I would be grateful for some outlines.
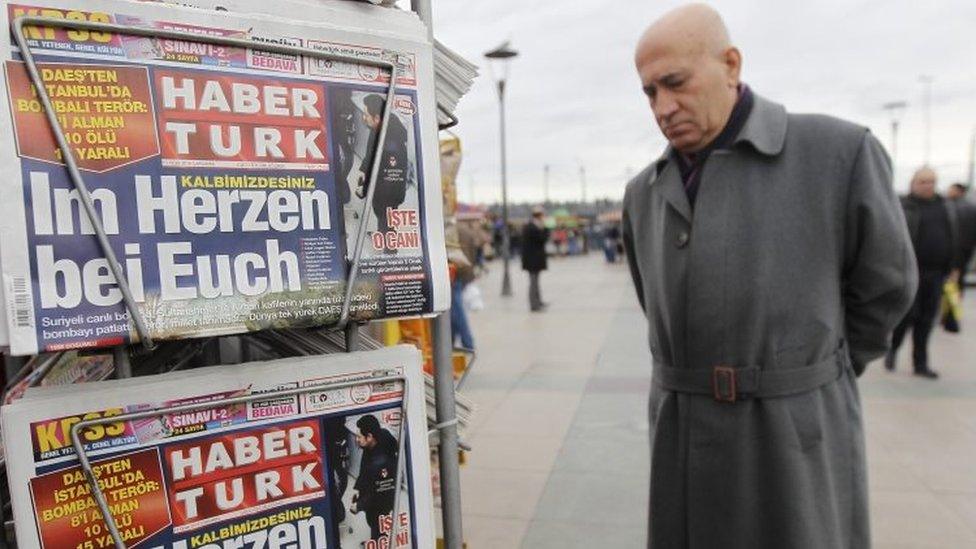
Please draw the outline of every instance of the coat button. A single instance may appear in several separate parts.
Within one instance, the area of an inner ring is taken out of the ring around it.
[[[676,247],[680,249],[686,247],[690,240],[690,234],[686,231],[681,231],[676,238],[675,243]]]

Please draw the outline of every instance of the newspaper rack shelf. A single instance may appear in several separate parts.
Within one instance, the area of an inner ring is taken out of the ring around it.
[[[98,216],[72,150],[67,141],[24,34],[26,26],[52,27],[164,38],[361,64],[387,71],[390,75],[381,117],[378,143],[385,143],[396,88],[397,70],[395,63],[353,56],[332,54],[308,48],[173,30],[35,16],[20,16],[11,23],[13,34],[45,115],[60,149],[72,184],[78,191],[81,204],[93,228],[100,247],[117,282],[143,348],[151,351],[155,345],[129,288],[128,281],[112,248]],[[442,505],[445,545],[446,549],[460,549],[462,544],[457,452],[458,445],[454,404],[449,317],[444,312],[433,320],[434,332],[437,423],[434,430],[440,430]],[[374,155],[353,253],[350,263],[341,313],[335,329],[344,331],[347,353],[356,350],[360,343],[359,325],[350,322],[350,308],[367,232],[367,226],[381,160],[378,146]],[[71,440],[88,483],[105,520],[117,549],[126,548],[78,435],[82,430],[107,422],[96,419],[77,423],[71,430]],[[295,396],[323,389],[324,384],[310,387],[224,399],[206,403],[165,407],[119,416],[112,420],[147,418],[175,412],[183,412],[244,403],[260,398]],[[331,390],[369,383],[391,381],[403,383],[401,436],[396,475],[398,488],[402,483],[405,434],[407,426],[407,378],[403,375],[327,384]],[[128,352],[124,345],[113,350],[118,377],[132,376]],[[430,0],[411,0],[412,7],[430,29]],[[0,534],[0,547],[7,548],[6,527],[12,523],[3,521],[0,514],[0,524],[5,528]],[[395,494],[393,513],[396,517],[400,504],[400,489]],[[393,539],[396,539],[399,521],[394,521]],[[451,114],[449,127],[457,123],[457,118]],[[53,357],[46,364],[49,368],[58,358]],[[175,364],[174,370],[183,366],[186,361]]]

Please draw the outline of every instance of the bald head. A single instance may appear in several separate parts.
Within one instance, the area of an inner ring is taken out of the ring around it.
[[[648,27],[638,42],[635,54],[635,65],[659,127],[674,147],[682,152],[690,153],[704,148],[720,133],[728,120],[736,100],[741,66],[741,53],[731,45],[728,31],[720,15],[712,8],[703,4],[689,4],[667,13]]]
[[[695,3],[683,6],[670,11],[649,26],[642,35],[637,46],[635,60],[639,68],[643,58],[667,51],[677,51],[692,55],[702,55],[719,56],[731,46],[728,30],[719,13],[708,5]]]
[[[937,176],[934,170],[927,166],[923,166],[914,173],[912,178],[910,191],[912,195],[925,199],[930,199],[935,197],[936,193]]]

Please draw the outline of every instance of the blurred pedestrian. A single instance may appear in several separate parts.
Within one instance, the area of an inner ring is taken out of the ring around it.
[[[604,244],[603,246],[607,263],[616,263],[618,247],[620,244],[620,231],[616,224],[611,224],[605,231]]]
[[[628,184],[624,202],[623,235],[638,297],[648,320],[653,369],[649,422],[651,434],[649,545],[655,549],[721,547],[725,549],[867,549],[870,545],[864,439],[856,379],[870,360],[884,355],[890,333],[914,295],[916,271],[902,211],[892,190],[890,162],[878,140],[865,128],[828,116],[788,114],[783,106],[757,95],[740,82],[741,54],[731,43],[719,13],[704,4],[691,4],[670,12],[647,29],[636,50],[636,67],[656,120],[670,147]]]
[[[567,232],[567,255],[574,256],[580,254],[579,232],[574,229],[569,229]]]
[[[476,224],[465,221],[459,221],[457,225],[459,242],[462,250],[472,267],[476,269],[483,266],[483,248],[488,242],[488,238],[484,233]]]
[[[465,290],[471,290],[467,287],[474,283],[477,277],[475,265],[477,261],[479,251],[484,242],[477,228],[467,222],[461,221],[457,223],[458,238],[462,254],[458,257],[452,257],[449,253],[449,258],[454,269],[454,277],[452,282],[451,324],[454,345],[469,350],[475,350],[475,344],[473,335],[467,315],[467,307],[464,300]]]
[[[944,284],[947,278],[958,280],[959,253],[958,224],[955,210],[936,191],[937,175],[930,167],[923,167],[916,171],[911,181],[910,193],[901,199],[909,233],[917,260],[919,284],[912,307],[893,332],[891,348],[885,358],[885,368],[892,372],[896,365],[896,354],[908,330],[912,330],[914,375],[930,379],[938,379],[938,374],[929,365],[927,349],[929,338],[939,311]]]
[[[960,281],[960,292],[964,294],[965,280],[965,275],[972,267],[974,252],[976,248],[976,203],[966,196],[968,188],[960,183],[955,183],[950,186],[947,195],[951,205],[955,211],[958,223],[959,233]]]
[[[555,255],[562,256],[566,254],[566,245],[567,231],[558,225],[552,233],[552,241],[556,252]]]
[[[524,227],[522,233],[522,268],[529,273],[529,298],[530,310],[534,312],[543,311],[548,305],[542,301],[539,277],[542,270],[547,270],[547,256],[545,248],[549,237],[549,231],[544,224],[545,210],[540,206],[533,207],[531,220]]]
[[[464,297],[465,288],[475,280],[474,267],[463,257],[450,262],[453,268],[451,284],[452,296],[450,315],[453,345],[469,350],[475,350],[474,336],[468,320]]]

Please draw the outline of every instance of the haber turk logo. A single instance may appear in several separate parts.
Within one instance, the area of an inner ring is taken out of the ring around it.
[[[164,451],[164,462],[172,487],[170,497],[175,532],[183,532],[253,512],[256,508],[265,509],[323,497],[325,484],[320,452],[321,440],[317,421],[303,421],[200,438],[193,441],[168,447]]]
[[[157,155],[159,151],[147,68],[125,66],[40,63],[39,72],[63,132],[81,169],[96,172],[104,172]],[[17,149],[21,156],[47,162],[62,163],[62,151],[57,147],[53,130],[48,122],[36,89],[21,62],[7,61],[5,65],[10,93],[10,106],[13,117]]]
[[[163,165],[168,166],[201,167],[206,166],[233,167],[258,167],[292,169],[327,169],[324,87],[315,84],[197,72],[159,70],[154,72],[160,116],[159,130],[163,144]]]

